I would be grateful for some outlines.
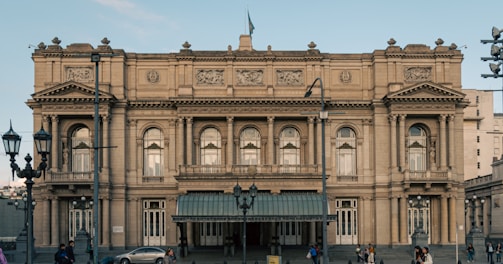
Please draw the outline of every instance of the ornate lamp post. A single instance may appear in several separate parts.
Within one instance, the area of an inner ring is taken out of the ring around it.
[[[470,229],[469,233],[482,233],[482,231],[479,227],[479,223],[478,219],[475,219],[475,217],[477,208],[482,208],[483,204],[485,203],[485,199],[484,198],[480,198],[475,195],[473,195],[470,199],[466,198],[465,201],[465,207],[466,209],[470,208],[470,216],[471,222]],[[479,205],[477,204],[480,203]]]
[[[79,233],[87,233],[85,227],[87,221],[90,221],[90,219],[86,219],[86,215],[85,210],[93,207],[93,202],[92,200],[88,202],[86,198],[83,194],[80,199],[80,201],[76,200],[73,200],[72,204],[74,209],[80,209],[81,211],[82,220],[81,221],[81,227]]]
[[[20,234],[20,236],[25,238],[23,238],[19,239],[18,237],[17,242],[18,246],[19,245],[19,241],[27,241],[26,236],[27,238],[27,235],[28,217],[32,217],[33,215],[29,216],[28,213],[28,207],[29,205],[27,201],[27,197],[26,193],[23,193],[22,198],[23,205],[24,206],[20,207],[20,202],[16,199],[13,203],[11,202],[7,203],[10,205],[14,205],[16,210],[23,210],[24,212],[24,226]],[[31,204],[32,210],[32,212],[36,205],[36,201],[34,199]],[[28,254],[28,243],[27,243],[26,244],[26,254]],[[33,248],[31,252],[34,252]],[[33,242],[32,245],[33,247]]]
[[[503,39],[500,39],[501,35],[503,31],[493,26],[492,31],[492,35],[493,39],[489,40],[481,40],[481,43],[486,44],[492,43],[490,51],[490,55],[493,57],[482,57],[481,60],[486,61],[493,61],[497,63],[489,63],[489,68],[492,73],[490,74],[481,74],[481,77],[486,78],[491,77],[495,78],[499,78],[503,77],[503,74],[500,73],[501,69],[501,65],[503,64],[503,46],[499,46],[496,44],[503,44]],[[499,90],[483,90],[486,91],[497,91],[502,92],[502,103],[503,101],[503,87]]]
[[[323,263],[328,264],[329,262],[328,254],[327,235],[327,229],[328,207],[327,201],[326,178],[326,166],[325,143],[325,120],[328,119],[328,112],[325,111],[324,94],[324,90],[322,81],[320,77],[317,77],[305,93],[304,97],[309,97],[312,93],[312,89],[318,80],[320,84],[321,96],[321,112],[320,110],[321,128],[322,164],[322,241],[323,247],[322,251],[323,255]]]
[[[484,203],[486,199],[478,197],[475,194],[471,197],[465,199],[465,213],[470,209],[470,222],[471,220],[470,230],[466,238],[466,244],[472,244],[476,252],[485,252],[485,237],[483,231],[479,228],[478,213],[477,215],[478,208],[483,208]]]
[[[44,173],[47,166],[47,155],[50,154],[51,146],[52,136],[45,131],[42,127],[38,132],[34,134],[34,141],[38,154],[42,155],[41,161],[36,170],[33,169],[30,163],[33,159],[28,153],[25,158],[26,164],[25,168],[21,170],[15,161],[15,156],[19,154],[19,150],[21,141],[21,137],[12,129],[12,124],[10,124],[10,130],[1,136],[4,144],[6,154],[10,155],[10,159],[12,171],[12,176],[14,179],[14,171],[19,178],[26,178],[25,182],[27,189],[26,203],[29,205],[33,204],[32,193],[32,187],[34,183],[33,179],[38,178]],[[34,241],[33,240],[33,206],[28,206],[27,207],[27,214],[28,218],[27,229],[27,248],[27,257],[26,264],[32,264],[33,260]]]
[[[234,196],[236,200],[236,202],[237,208],[242,210],[243,214],[243,264],[246,264],[246,220],[247,222],[246,215],[248,211],[248,210],[252,208],[254,203],[254,200],[257,194],[258,190],[254,183],[250,186],[248,195],[242,193],[241,185],[237,184],[234,188]],[[248,197],[249,196],[251,197],[251,201],[247,201]]]
[[[412,246],[421,245],[421,246],[428,245],[428,235],[424,228],[424,214],[425,208],[429,207],[430,200],[428,198],[424,199],[421,195],[414,196],[409,197],[409,207],[417,209],[418,212],[417,216],[418,220],[416,222],[413,215],[410,216],[414,219],[414,232],[412,235]]]

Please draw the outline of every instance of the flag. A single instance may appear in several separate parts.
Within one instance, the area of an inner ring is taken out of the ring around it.
[[[248,11],[248,20],[249,32],[250,36],[252,35],[255,28],[252,22]]]

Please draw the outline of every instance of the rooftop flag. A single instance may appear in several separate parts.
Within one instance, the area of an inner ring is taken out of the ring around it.
[[[250,36],[252,35],[255,28],[251,20],[249,13],[249,10],[248,13],[248,20],[249,32]]]

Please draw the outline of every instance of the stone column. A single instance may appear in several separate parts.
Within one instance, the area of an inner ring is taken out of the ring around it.
[[[55,171],[60,171],[58,163],[58,157],[60,153],[58,149],[58,145],[61,140],[60,141],[60,136],[58,132],[58,127],[59,119],[57,115],[53,115],[49,118],[51,118],[51,124],[52,132],[51,130],[52,137],[52,141],[51,154],[50,152],[51,157],[50,164],[51,164],[51,168]],[[45,128],[49,129],[48,126]]]
[[[99,226],[101,227],[100,230],[102,230],[102,246],[106,247],[110,246],[110,240],[111,242],[110,235],[111,237],[110,226],[111,226],[110,217],[111,212],[110,207],[110,202],[107,196],[100,200],[102,202],[101,206],[102,210],[101,211],[103,216],[102,218],[103,224]]]
[[[176,144],[177,140],[176,135],[176,119],[169,119],[168,122],[168,130],[167,145],[168,152],[164,152],[168,158],[168,174],[171,175],[171,172],[177,170],[176,164],[177,160],[180,156],[183,156],[183,152],[182,154],[171,155],[176,152],[177,148]],[[164,176],[168,176],[166,173]],[[165,147],[166,149],[166,144]]]
[[[275,117],[271,116],[270,115],[267,119],[268,125],[268,130],[267,149],[267,164],[271,165],[274,164],[274,121]]]
[[[447,196],[443,195],[442,195],[440,199],[441,199],[440,213],[441,214],[440,223],[440,233],[441,231],[440,242],[442,244],[447,244],[448,242],[448,236],[449,232],[448,225],[448,216],[449,212]],[[455,214],[451,216],[455,217]]]
[[[184,118],[180,116],[177,120],[177,130],[175,138],[176,146],[175,145],[176,151],[176,169],[178,169],[178,166],[182,165],[182,167],[185,163],[184,162],[184,149],[183,151],[184,145]]]
[[[316,147],[317,145],[316,154],[317,160],[316,164],[320,165],[317,167],[321,168],[322,164],[322,157],[321,159],[322,153],[322,137],[321,132],[322,128],[321,119],[319,118],[317,118],[317,142]],[[327,128],[327,127],[328,126],[324,127]],[[324,134],[327,135],[327,133]],[[326,123],[325,125],[327,125]],[[326,130],[325,132],[327,132]],[[328,142],[330,142],[329,140]],[[327,160],[329,160],[328,158]]]
[[[234,117],[228,115],[227,120],[227,146],[226,155],[227,159],[226,162],[227,168],[227,172],[231,172],[232,170],[232,166],[234,162],[234,150],[233,145],[234,141],[233,128],[233,121]]]
[[[403,244],[408,244],[408,240],[407,223],[407,211],[408,211],[407,207],[408,201],[407,203],[407,198],[405,195],[400,198],[400,243]]]
[[[399,165],[401,169],[402,172],[406,169],[408,169],[406,159],[406,154],[405,150],[406,144],[405,135],[406,137],[407,132],[405,128],[405,123],[406,115],[399,115],[398,121],[399,123],[399,145],[398,149],[400,153],[400,163]]]
[[[42,233],[42,245],[45,246],[49,246],[50,244],[51,216],[49,213],[51,208],[50,200],[46,198],[45,197],[42,203],[43,209],[42,217],[43,225],[42,223],[43,228]]]
[[[391,125],[390,137],[391,151],[391,158],[390,156],[391,164],[391,168],[394,172],[397,166],[397,146],[396,127],[397,115],[390,115],[389,117],[389,121]]]
[[[317,242],[316,237],[316,222],[310,222],[309,225],[310,229],[309,244],[315,243]]]
[[[456,241],[457,222],[456,220],[457,216],[456,207],[456,198],[455,196],[451,196],[449,200],[449,216],[451,216],[449,219],[449,240],[451,243],[455,243]]]
[[[193,159],[193,146],[194,148],[193,139],[193,118],[191,117],[186,117],[186,164],[188,165],[192,165]]]
[[[392,195],[391,200],[391,228],[390,226],[391,232],[391,240],[393,245],[398,244],[399,240],[399,210],[398,197]]]
[[[446,167],[447,147],[446,128],[446,115],[440,115],[439,119],[440,129],[440,150],[439,148],[440,156],[440,168],[445,171]]]
[[[110,134],[109,127],[110,117],[107,115],[102,115],[102,124],[103,122],[102,132],[103,140],[102,145],[104,148],[102,149],[103,155],[103,170],[105,173],[108,178],[109,174],[108,169],[110,168],[109,159],[110,148],[109,143],[109,138]]]
[[[308,117],[308,163],[309,165],[313,165],[314,163],[315,152],[314,151],[314,124],[315,120],[314,117]]]
[[[59,247],[60,239],[59,234],[60,230],[59,215],[59,203],[57,197],[53,197],[51,201],[51,226],[52,234],[51,243],[51,247],[55,247],[57,248]]]
[[[448,121],[449,137],[449,166],[452,168],[454,168],[456,164],[455,163],[455,142],[454,137],[455,128],[454,115],[449,115]]]

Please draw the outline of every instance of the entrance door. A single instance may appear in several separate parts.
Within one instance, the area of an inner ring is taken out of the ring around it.
[[[161,246],[165,245],[166,237],[165,229],[166,223],[166,216],[165,207],[166,205],[164,200],[145,200],[143,203],[143,238],[145,246]]]
[[[92,208],[82,209],[74,208],[74,206],[70,204],[69,215],[69,240],[75,240],[78,231],[83,230],[87,232],[93,238],[93,231],[94,231],[92,218],[93,214]]]
[[[223,240],[222,223],[212,223],[206,222],[208,223],[200,223],[199,229],[200,231],[200,240],[201,246],[208,246],[223,245]]]
[[[301,245],[302,231],[302,226],[300,222],[283,222],[279,224],[280,230],[279,229],[280,236],[280,243],[283,245]]]
[[[420,229],[422,227],[423,231],[427,234],[428,234],[428,241],[430,244],[430,240],[431,236],[429,236],[430,232],[430,213],[429,202],[426,207],[419,208],[409,207],[408,210],[408,236],[409,244],[412,243],[412,236],[416,230],[416,229]]]
[[[344,244],[348,245],[357,244],[358,236],[358,228],[357,199],[340,199],[336,201],[336,244]]]

